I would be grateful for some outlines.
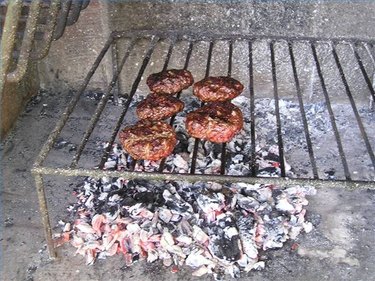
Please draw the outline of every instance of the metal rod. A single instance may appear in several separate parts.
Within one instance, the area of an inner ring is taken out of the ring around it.
[[[36,0],[31,3],[30,10],[27,21],[21,48],[17,64],[15,70],[10,73],[7,73],[7,82],[16,82],[20,81],[25,74],[27,70],[30,54],[34,41],[35,33],[37,29],[37,24],[41,8],[42,0]]]
[[[118,55],[118,51],[117,40],[114,40],[111,50],[112,60],[112,70],[114,74],[118,72],[119,66]],[[118,103],[118,98],[121,88],[120,90],[120,85],[119,80],[121,79],[117,79],[115,83],[116,84],[116,88],[113,92],[114,103],[117,105]]]
[[[174,46],[176,42],[176,38],[172,38],[166,57],[163,67],[162,71],[166,71],[168,67],[169,62],[171,57],[171,55],[173,51]]]
[[[185,63],[183,69],[185,69],[185,71],[188,67],[191,55],[193,48],[193,42],[189,42],[189,45],[186,57]],[[166,158],[163,158],[160,163],[158,170],[160,172],[162,172],[163,171],[165,166]],[[176,115],[175,115],[171,117],[169,124],[172,126],[174,122]],[[179,92],[176,97],[179,98],[180,98],[181,94],[181,92]]]
[[[72,2],[72,0],[67,0],[62,2],[62,7],[61,7],[56,28],[54,31],[53,38],[55,40],[59,39],[63,34],[65,29],[68,16]]]
[[[53,33],[55,29],[57,22],[57,18],[60,7],[61,1],[59,0],[52,0],[51,3],[49,10],[49,20],[47,24],[46,25],[46,29],[43,38],[43,45],[37,49],[41,50],[37,53],[33,52],[31,55],[32,60],[33,59],[40,60],[44,58],[48,53],[51,46],[52,41],[53,37]]]
[[[61,132],[69,117],[73,111],[79,99],[83,92],[86,88],[91,78],[111,45],[114,37],[110,36],[104,46],[84,80],[83,84],[77,92],[72,98],[64,112],[61,118],[56,125],[52,132],[43,146],[35,162],[34,166],[37,167],[41,165],[47,156],[53,145],[56,139]]]
[[[129,108],[131,102],[141,80],[141,78],[144,72],[152,54],[155,47],[159,39],[158,37],[154,37],[151,41],[147,53],[146,53],[141,67],[135,80],[133,84],[129,95],[123,109],[110,138],[109,143],[101,159],[101,161],[99,167],[101,170],[104,166],[104,165],[108,158],[110,151],[120,129],[124,118]],[[120,68],[120,72],[121,71],[123,64],[121,64]]]
[[[198,148],[200,140],[201,139],[196,138],[194,144],[192,159],[191,163],[190,174],[195,174],[197,156],[198,152]],[[210,41],[208,52],[208,56],[207,60],[205,78],[206,78],[209,76],[211,60],[214,43],[213,41]],[[205,103],[201,103],[201,106],[205,105],[203,104]]]
[[[41,174],[59,176],[69,176],[73,177],[80,176],[87,176],[95,178],[110,177],[122,177],[126,179],[139,179],[152,180],[183,181],[196,182],[201,181],[223,183],[238,183],[261,184],[268,184],[282,186],[302,185],[307,186],[335,188],[360,189],[375,189],[375,182],[368,181],[334,180],[312,179],[293,178],[271,177],[254,177],[240,176],[196,174],[180,173],[182,174],[166,173],[145,172],[123,171],[116,171],[81,169],[53,168],[43,167],[37,167],[32,169],[33,174]]]
[[[113,36],[120,38],[122,37],[137,36],[148,36],[153,35],[157,36],[161,38],[168,38],[172,36],[177,36],[182,37],[188,40],[202,40],[202,37],[204,37],[206,41],[219,40],[232,40],[230,39],[239,40],[249,40],[253,41],[258,40],[282,40],[298,42],[309,42],[307,43],[341,41],[356,43],[357,42],[364,42],[372,44],[375,44],[375,40],[366,38],[359,38],[343,37],[339,38],[335,37],[331,37],[327,38],[323,37],[294,36],[285,36],[263,35],[246,35],[239,33],[224,34],[222,33],[211,33],[211,34],[195,32],[188,32],[185,30],[180,32],[175,30],[170,31],[160,30],[134,30],[132,31],[117,31],[113,32]]]
[[[81,1],[73,1],[68,15],[67,22],[66,24],[69,26],[73,24],[78,20],[80,13],[82,9],[83,2]]]
[[[281,174],[281,178],[286,176],[285,172],[284,153],[284,149],[282,135],[281,122],[279,106],[279,100],[278,89],[276,71],[275,57],[274,50],[274,43],[272,40],[270,43],[271,58],[272,72],[273,88],[275,103],[275,110],[276,116],[277,130],[278,142],[279,158]]]
[[[135,43],[134,39],[129,45],[127,52],[125,54],[118,70],[113,77],[99,103],[98,104],[96,109],[93,115],[81,141],[74,156],[70,166],[72,168],[76,167],[78,163],[82,153],[96,125],[99,120],[102,113],[111,95],[111,92],[117,81],[119,77],[121,71],[128,57],[131,50],[132,50]]]
[[[332,128],[335,136],[338,149],[340,157],[344,170],[345,177],[347,180],[351,180],[351,178],[346,159],[341,140],[336,123],[334,113],[332,109],[331,104],[326,86],[325,82],[320,65],[320,63],[317,54],[316,48],[314,43],[311,43],[311,47],[318,75],[320,80],[328,111]]]
[[[312,166],[313,176],[314,179],[318,179],[318,172],[316,163],[314,155],[313,148],[310,136],[309,129],[305,112],[303,99],[302,97],[302,93],[300,85],[296,66],[295,59],[293,51],[293,46],[291,42],[288,43],[290,57],[293,71],[293,74],[295,82],[299,104],[302,119],[303,123],[306,141],[307,146],[309,154],[310,162]]]
[[[226,147],[226,143],[223,143],[221,149],[221,161],[220,174],[223,175],[225,174],[225,170],[227,161],[229,161],[227,154]],[[233,47],[233,41],[231,40],[229,40],[228,65],[228,69],[227,76],[230,77],[232,72],[232,65]]]
[[[345,88],[348,97],[354,114],[359,128],[363,139],[365,143],[368,153],[372,162],[373,167],[375,167],[375,156],[369,140],[357,108],[346,78],[339,58],[336,49],[335,45],[334,44],[330,47],[332,47],[332,53],[336,63],[338,69]],[[371,90],[372,88],[370,84]]]
[[[365,80],[372,97],[372,98],[375,102],[375,93],[374,88],[372,84],[371,80],[368,75],[363,64],[361,59],[356,49],[353,45],[354,44],[350,44],[350,46],[356,58],[358,64]],[[374,64],[374,68],[375,66],[375,62],[373,62]]]
[[[57,257],[57,253],[54,247],[54,242],[52,236],[52,229],[51,227],[49,215],[47,203],[44,186],[42,175],[39,173],[35,173],[37,174],[34,174],[36,186],[36,189],[38,197],[40,212],[41,217],[44,230],[45,237],[46,239],[48,252],[51,259],[56,259]]]
[[[251,176],[254,177],[256,176],[256,151],[255,138],[256,140],[255,131],[255,100],[254,85],[253,64],[253,49],[252,42],[250,41],[248,42],[249,54],[249,84],[250,106],[250,115],[251,143],[251,157],[250,166]]]

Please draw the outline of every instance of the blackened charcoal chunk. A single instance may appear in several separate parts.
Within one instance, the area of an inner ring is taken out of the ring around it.
[[[280,158],[278,155],[271,152],[269,152],[268,155],[267,154],[264,158],[264,160],[268,160],[276,162],[279,162]]]
[[[265,172],[271,174],[276,174],[277,172],[277,168],[273,167],[266,167],[257,171],[259,172],[257,173],[261,173]]]
[[[210,225],[209,230],[210,237],[209,248],[211,254],[215,256],[219,259],[229,261],[235,261],[240,259],[242,254],[241,249],[241,244],[235,220],[232,214],[227,213],[218,217],[216,221]]]

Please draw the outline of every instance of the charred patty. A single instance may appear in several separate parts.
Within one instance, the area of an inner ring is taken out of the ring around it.
[[[160,120],[166,119],[170,117],[183,110],[185,104],[180,100],[172,96],[167,95],[149,94],[147,98],[140,102],[137,107],[136,112],[139,118],[139,119]]]
[[[226,101],[230,100],[240,95],[244,88],[244,87],[240,82],[230,77],[220,76],[218,77],[208,77],[194,84],[194,95],[198,97],[201,101],[205,102]]]
[[[191,86],[194,82],[192,74],[188,70],[180,69],[172,69],[164,71],[157,73],[151,74],[147,79],[147,84],[150,88],[151,92],[159,94],[174,94],[179,92]]]
[[[241,110],[236,106],[229,102],[212,102],[194,111],[187,114],[186,121],[186,128],[189,134],[194,137],[211,141],[217,143],[229,142],[243,127],[243,116]]]
[[[177,142],[176,134],[171,126],[161,121],[157,121],[141,120],[134,125],[126,127],[119,133],[119,138],[123,148],[135,159],[140,159],[156,161],[166,157],[171,154]]]

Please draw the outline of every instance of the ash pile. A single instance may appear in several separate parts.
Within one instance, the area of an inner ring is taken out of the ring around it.
[[[121,178],[103,178],[99,180],[87,178],[75,191],[78,201],[67,209],[74,218],[72,223],[62,223],[63,233],[56,235],[56,246],[68,241],[77,248],[76,253],[85,257],[87,266],[93,264],[96,260],[119,254],[123,255],[127,267],[140,259],[151,263],[158,261],[175,272],[186,266],[191,267],[194,277],[212,273],[217,280],[228,274],[234,277],[239,277],[241,273],[264,268],[267,262],[261,258],[265,250],[282,247],[285,241],[296,238],[301,232],[310,232],[313,227],[311,223],[305,221],[305,207],[308,203],[306,196],[315,194],[316,189],[296,186],[281,189],[273,185],[254,185],[241,183],[224,185],[213,183],[162,182],[158,181],[128,180]]]

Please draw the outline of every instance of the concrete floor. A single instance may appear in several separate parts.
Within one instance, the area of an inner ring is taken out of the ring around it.
[[[118,256],[99,261],[89,268],[81,256],[74,256],[75,249],[67,244],[59,250],[59,259],[53,262],[48,259],[40,218],[34,182],[30,169],[41,147],[54,125],[68,100],[68,95],[45,93],[32,101],[20,117],[13,131],[2,145],[1,150],[3,156],[2,163],[3,188],[1,194],[2,198],[4,227],[1,233],[3,265],[2,272],[3,280],[31,281],[42,280],[152,280],[213,280],[211,276],[202,278],[192,277],[189,269],[183,268],[177,273],[172,273],[158,263],[149,264],[139,262],[127,268],[122,257]],[[374,280],[375,272],[375,255],[372,248],[375,243],[375,191],[366,190],[350,191],[339,189],[320,189],[315,197],[310,198],[307,217],[314,225],[313,232],[299,236],[297,241],[290,241],[282,249],[268,252],[265,270],[243,274],[240,280],[336,280]],[[49,205],[52,211],[52,225],[56,225],[58,220],[66,217],[65,209],[73,199],[70,183],[76,182],[76,179],[66,180],[66,178],[47,178],[46,182]],[[294,251],[291,246],[295,242],[300,246]],[[56,226],[54,231],[59,232]]]

